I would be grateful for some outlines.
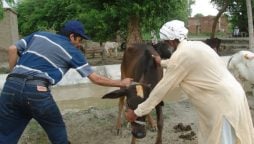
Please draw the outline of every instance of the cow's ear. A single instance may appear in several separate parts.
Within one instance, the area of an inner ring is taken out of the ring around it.
[[[250,60],[254,59],[254,54],[252,53],[246,53],[244,56],[245,59]]]
[[[117,90],[116,90],[106,94],[101,98],[105,99],[113,99],[122,97],[127,95],[127,89],[125,88]]]

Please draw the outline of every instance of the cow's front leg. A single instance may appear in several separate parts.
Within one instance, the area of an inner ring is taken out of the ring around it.
[[[125,97],[121,97],[120,99],[119,97],[119,100],[118,109],[119,107],[118,112],[117,122],[116,125],[117,135],[119,135],[121,131],[122,125],[122,116],[124,104]]]
[[[132,137],[131,144],[136,144],[136,139],[133,135]]]
[[[109,52],[108,48],[105,48],[106,54],[108,56],[109,56]]]
[[[156,131],[157,130],[157,126],[151,114],[148,114],[147,116],[147,120],[150,126],[152,131]]]
[[[158,105],[155,109],[156,109],[157,121],[157,129],[158,127],[156,142],[155,144],[162,144],[162,134],[164,123],[163,115],[162,106]]]

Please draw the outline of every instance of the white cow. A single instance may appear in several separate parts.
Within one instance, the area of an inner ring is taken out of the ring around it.
[[[252,84],[252,92],[254,96],[254,91],[253,87],[254,83],[254,53],[253,53],[249,51],[239,51],[230,57],[228,61],[228,68],[239,81],[243,86],[244,88],[244,83],[248,82],[248,83]]]
[[[117,48],[118,50],[119,44],[120,43],[115,42],[111,42],[107,41],[105,44],[104,48],[107,54],[107,55],[111,56],[112,55],[112,51],[116,52],[115,53],[115,56],[119,55],[118,54],[117,50],[118,52]]]

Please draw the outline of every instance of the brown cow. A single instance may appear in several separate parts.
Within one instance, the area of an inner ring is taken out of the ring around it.
[[[159,82],[163,75],[163,70],[161,66],[156,63],[152,56],[153,55],[159,55],[163,58],[168,58],[172,55],[166,43],[159,43],[153,47],[151,45],[143,44],[134,44],[127,48],[124,53],[123,60],[121,66],[121,78],[129,77],[134,79],[134,81],[140,84],[135,84],[129,87],[129,88],[117,90],[105,95],[103,98],[116,98],[120,97],[119,104],[119,109],[117,121],[117,130],[119,134],[121,127],[121,119],[123,112],[123,108],[125,99],[125,95],[127,99],[127,104],[129,108],[134,109],[138,106],[137,105],[146,99],[151,91],[155,86]],[[140,117],[142,118],[138,118],[138,121],[131,123],[132,127],[132,133],[133,135],[131,144],[135,144],[135,138],[141,138],[145,137],[145,129],[144,125],[145,121],[145,117]],[[162,144],[162,139],[163,119],[162,110],[163,102],[156,106],[157,122],[158,133],[157,134],[156,144]],[[148,115],[148,121],[154,129],[156,125],[150,115]],[[138,89],[143,89],[143,98],[137,97],[142,94],[137,89],[137,85],[140,85]]]

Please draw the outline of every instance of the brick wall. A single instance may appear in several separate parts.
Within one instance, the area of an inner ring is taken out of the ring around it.
[[[210,33],[212,32],[212,28],[213,22],[215,17],[213,16],[206,16],[204,17],[193,17],[188,19],[188,24],[189,32],[193,34],[206,33]],[[219,20],[216,27],[216,31],[219,32],[228,32],[228,21],[226,16],[222,16]]]
[[[18,29],[17,16],[16,12],[15,12],[9,8],[5,8],[4,11],[4,17],[1,21],[0,19],[0,49],[1,55],[0,62],[7,62],[7,48],[12,44],[16,42],[19,38]]]

